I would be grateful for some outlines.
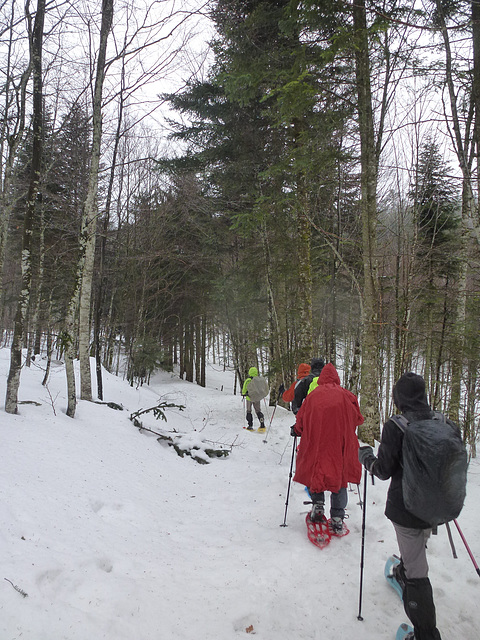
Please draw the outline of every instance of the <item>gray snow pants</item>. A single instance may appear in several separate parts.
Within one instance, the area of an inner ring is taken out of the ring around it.
[[[348,502],[348,496],[347,489],[342,487],[338,493],[331,493],[330,498],[330,517],[339,517],[343,519],[345,516],[345,508]],[[325,492],[313,493],[309,491],[313,503],[325,504]]]
[[[264,416],[261,410],[261,406],[260,401],[256,402],[252,402],[251,400],[246,400],[246,416],[247,424],[251,427],[253,426],[253,422],[252,407],[253,406],[259,420],[262,427],[264,423]]]
[[[399,582],[403,585],[403,593],[404,609],[414,627],[414,634],[415,640],[442,640],[436,625],[436,614],[431,584],[428,577],[428,565],[426,555],[426,544],[431,534],[431,529],[416,529],[404,527],[393,522],[397,538],[401,559]]]

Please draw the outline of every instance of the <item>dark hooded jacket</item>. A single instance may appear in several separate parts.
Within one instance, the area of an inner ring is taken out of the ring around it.
[[[407,511],[404,503],[402,487],[402,478],[403,474],[402,461],[403,432],[393,421],[389,420],[384,424],[377,458],[373,462],[373,466],[369,467],[372,473],[382,480],[392,479],[388,490],[385,514],[391,521],[405,527],[420,529],[430,528],[430,525]],[[401,376],[393,390],[393,398],[396,406],[409,422],[413,422],[433,417],[434,413],[431,409],[426,396],[424,379],[415,373],[409,372]]]
[[[325,364],[323,359],[319,358],[313,358],[311,361],[311,372],[301,380],[295,387],[294,399],[292,402],[292,409],[296,415],[308,393],[309,387],[314,377],[319,376]]]
[[[334,366],[330,363],[325,366],[320,374],[317,388],[308,395],[297,415],[295,429],[296,433],[301,436],[294,480],[309,487],[310,492],[319,493],[327,490],[336,493],[350,482],[356,484],[360,483],[362,467],[358,460],[358,440],[356,434],[356,427],[363,423],[364,419],[360,411],[357,399],[354,394],[340,386],[340,379]]]

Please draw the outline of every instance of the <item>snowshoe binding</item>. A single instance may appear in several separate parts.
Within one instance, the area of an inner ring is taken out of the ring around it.
[[[334,517],[328,520],[328,526],[332,536],[339,537],[343,537],[350,532],[343,519],[339,517]]]
[[[310,541],[316,546],[322,549],[328,545],[331,539],[331,535],[326,518],[324,517],[318,522],[312,522],[310,516],[310,512],[306,516],[307,534]]]

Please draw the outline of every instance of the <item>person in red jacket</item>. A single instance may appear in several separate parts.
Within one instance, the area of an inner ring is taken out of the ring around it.
[[[362,472],[362,466],[358,459],[359,444],[356,433],[356,427],[364,422],[356,396],[341,386],[338,374],[333,364],[327,363],[321,372],[318,381],[318,387],[308,394],[297,414],[294,433],[301,438],[298,450],[294,481],[306,485],[312,499],[313,505],[310,517],[315,523],[324,519],[325,499],[325,491],[331,492],[330,501],[331,526],[334,533],[341,533],[348,499],[347,488],[349,482],[359,484]]]
[[[295,389],[299,382],[304,378],[310,374],[311,368],[309,364],[305,363],[301,363],[298,367],[296,380],[294,381],[288,389],[283,392],[282,397],[283,401],[288,403],[292,403],[291,407],[294,414],[296,414],[298,410],[294,401],[295,397]]]

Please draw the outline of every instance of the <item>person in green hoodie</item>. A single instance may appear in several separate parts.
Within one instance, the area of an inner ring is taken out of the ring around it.
[[[250,367],[247,378],[246,378],[242,388],[242,397],[246,398],[246,410],[247,430],[253,430],[253,424],[252,405],[255,410],[257,416],[259,420],[260,424],[259,430],[265,430],[264,415],[261,411],[260,401],[252,401],[248,395],[248,388],[253,378],[258,376],[258,369],[255,367]]]

